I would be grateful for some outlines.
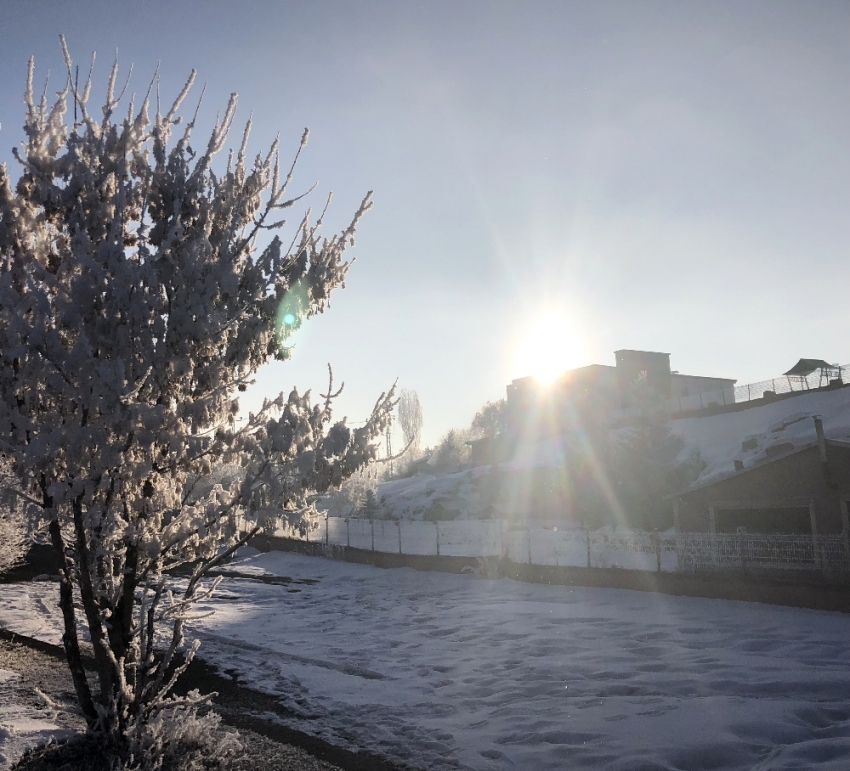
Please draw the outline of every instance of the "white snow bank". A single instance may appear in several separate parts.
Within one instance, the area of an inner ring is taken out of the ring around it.
[[[433,475],[419,475],[406,479],[394,480],[378,484],[377,495],[384,509],[394,517],[410,520],[421,520],[427,517],[428,513],[444,510],[459,518],[476,518],[484,516],[489,510],[489,503],[482,495],[477,482],[483,474],[488,473],[489,468],[476,468],[439,476]]]

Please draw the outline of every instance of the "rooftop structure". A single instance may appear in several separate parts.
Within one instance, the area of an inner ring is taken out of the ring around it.
[[[606,429],[625,419],[634,408],[635,385],[642,380],[669,408],[671,413],[734,404],[736,379],[686,375],[670,370],[670,353],[618,349],[615,353],[615,366],[595,364],[567,371],[550,385],[544,386],[532,377],[516,379],[507,388],[507,420],[513,432],[530,430],[544,435],[575,429],[590,431]]]

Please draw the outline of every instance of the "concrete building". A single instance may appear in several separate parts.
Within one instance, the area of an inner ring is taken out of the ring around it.
[[[630,411],[634,409],[633,396],[635,382],[643,378],[651,389],[669,405],[671,414],[728,405],[735,402],[735,379],[686,375],[670,370],[670,353],[627,350],[615,351],[615,366],[594,364],[568,371],[546,387],[531,377],[516,379],[507,388],[507,422],[511,433],[553,434],[579,429],[591,432],[608,428],[628,419]]]

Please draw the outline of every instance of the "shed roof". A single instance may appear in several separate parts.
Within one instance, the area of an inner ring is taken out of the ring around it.
[[[837,367],[821,359],[815,359],[801,358],[790,370],[783,374],[786,376],[806,376],[820,369],[836,369]]]
[[[808,451],[818,446],[818,441],[813,441],[792,448],[782,453],[769,457],[762,458],[740,470],[733,470],[700,483],[696,483],[688,487],[666,496],[666,499],[678,498],[691,493],[726,481],[732,477],[744,475],[757,469],[783,460],[791,456]],[[826,439],[827,446],[839,447],[850,450],[850,442],[840,440]]]

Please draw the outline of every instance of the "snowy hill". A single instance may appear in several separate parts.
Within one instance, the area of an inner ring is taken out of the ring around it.
[[[767,448],[779,444],[789,443],[798,447],[816,440],[813,416],[821,416],[827,439],[850,439],[850,387],[832,391],[814,392],[725,414],[672,421],[672,431],[685,439],[683,457],[697,448],[707,466],[699,478],[700,483],[733,471],[735,459],[741,459],[749,466],[753,460],[763,457]],[[424,475],[379,484],[378,495],[386,509],[395,517],[406,519],[456,519],[499,518],[506,515],[530,513],[516,509],[520,502],[494,498],[492,480],[497,475],[563,467],[565,437],[555,436],[520,444],[512,460],[497,469],[485,466],[440,476]],[[742,450],[742,444],[748,440],[748,450]]]

